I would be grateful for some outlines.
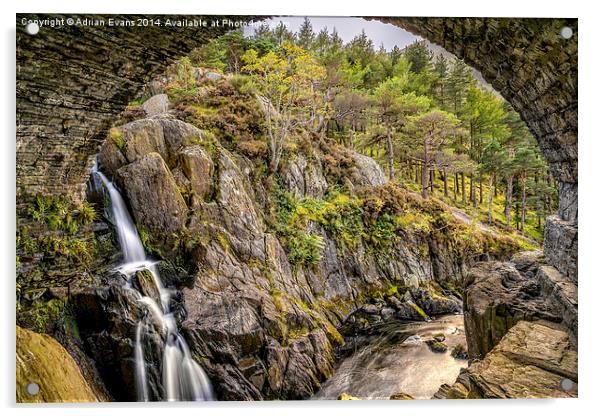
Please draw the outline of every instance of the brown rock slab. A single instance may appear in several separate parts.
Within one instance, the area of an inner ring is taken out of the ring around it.
[[[75,361],[70,355],[55,339],[45,334],[39,334],[17,326],[16,331],[16,399],[17,403],[33,402],[37,403],[56,402],[97,402],[98,400],[88,383],[83,377]],[[28,394],[28,385],[31,392],[35,392],[37,386],[38,390],[36,394]]]

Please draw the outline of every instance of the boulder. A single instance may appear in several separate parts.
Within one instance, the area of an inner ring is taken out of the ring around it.
[[[343,392],[338,396],[337,400],[362,400],[357,397],[351,395],[345,392]]]
[[[212,81],[217,81],[223,78],[223,75],[216,72],[208,71],[210,72],[206,72],[204,76],[209,80]]]
[[[462,308],[461,301],[454,297],[447,297],[442,294],[438,294],[433,290],[429,288],[413,288],[409,290],[415,302],[424,312],[430,316],[436,316],[440,315],[462,313]]]
[[[465,346],[461,344],[455,345],[451,352],[452,357],[456,358],[457,359],[467,360],[469,358],[468,353]]]
[[[91,387],[81,373],[78,365],[64,347],[49,335],[36,333],[16,326],[16,401],[20,403],[77,402],[97,402],[98,400]]]
[[[578,230],[577,223],[566,221],[555,215],[547,217],[545,226],[544,237],[544,253],[550,265],[554,266],[557,270],[568,278],[572,283],[577,284],[578,272]]]
[[[150,117],[160,115],[165,113],[169,110],[170,102],[167,94],[162,93],[153,96],[144,102],[142,106],[147,116]]]
[[[359,172],[360,182],[354,185],[367,186],[365,185],[374,186],[379,186],[385,184],[387,180],[385,175],[380,165],[373,159],[367,156],[355,152],[353,155],[356,166]]]
[[[425,341],[425,342],[431,351],[435,353],[442,353],[447,352],[448,348],[446,344],[440,341],[433,339],[434,340],[429,340]]]
[[[182,230],[187,220],[188,210],[187,206],[168,167],[158,153],[150,153],[141,159],[120,169],[118,173],[120,177],[136,223],[144,227],[156,238],[168,237]]]
[[[303,155],[297,155],[283,165],[282,172],[282,179],[287,189],[291,191],[296,198],[301,198],[307,196],[316,197],[318,198],[323,196],[328,184],[323,174],[321,164],[317,159],[310,162]]]
[[[516,323],[522,320],[544,319],[556,322],[561,320],[560,313],[543,295],[541,284],[536,278],[520,273],[512,263],[491,262],[477,263],[470,271],[467,277],[468,286],[466,290],[464,304],[464,316],[469,356],[476,358],[482,357],[489,352]]]
[[[122,149],[128,164],[143,158],[150,153],[157,153],[166,161],[168,157],[168,151],[162,126],[160,121],[155,119],[144,119],[134,121],[125,125],[116,128],[117,134],[122,136],[115,142],[122,143]],[[113,174],[116,172],[108,172]]]
[[[389,400],[414,400],[414,397],[408,394],[403,392],[399,392],[390,396]]]
[[[110,176],[114,176],[119,169],[125,165],[136,161],[151,153],[158,153],[171,169],[176,168],[180,159],[179,153],[181,146],[203,143],[204,137],[203,132],[194,126],[185,122],[165,116],[159,116],[137,120],[110,130],[109,137],[103,144],[99,153],[99,160],[101,169]]]

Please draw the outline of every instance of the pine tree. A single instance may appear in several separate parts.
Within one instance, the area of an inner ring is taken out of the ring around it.
[[[430,172],[435,166],[436,159],[435,156],[442,148],[449,139],[456,134],[459,121],[453,114],[438,110],[432,110],[428,112],[420,115],[410,117],[410,122],[406,130],[416,143],[421,147],[421,151],[420,155],[422,167],[421,182],[421,194],[423,198],[428,198],[429,194],[429,186]]]
[[[457,116],[466,100],[470,86],[475,83],[474,78],[470,69],[463,61],[457,59],[454,60],[449,72],[445,85],[446,94],[449,100],[449,107]]]
[[[306,50],[311,50],[313,47],[315,36],[312,25],[308,17],[305,17],[303,22],[299,30],[298,35],[298,40],[297,44],[301,47]]]
[[[413,73],[418,74],[430,68],[433,55],[432,51],[428,47],[426,41],[415,41],[415,42],[407,46],[404,51],[404,55],[410,64],[410,69]]]

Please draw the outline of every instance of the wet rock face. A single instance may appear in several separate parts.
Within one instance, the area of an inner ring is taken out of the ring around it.
[[[546,265],[540,252],[518,254],[509,263],[491,262],[480,263],[471,269],[467,277],[467,286],[464,304],[466,333],[470,357],[483,357],[497,345],[507,332],[520,321],[543,320],[562,325],[570,335],[572,343],[576,344],[577,333],[577,288],[573,283],[551,266]]]
[[[135,331],[137,321],[134,308],[136,300],[131,293],[119,285],[115,284],[106,288],[85,289],[72,295],[70,300],[86,353],[93,358],[104,382],[112,396],[118,401],[136,401],[134,350]]]
[[[395,322],[424,321],[443,315],[457,314],[462,313],[462,300],[460,296],[449,290],[443,289],[435,283],[429,282],[422,287],[397,288],[390,293],[379,295],[363,304],[350,314],[338,329],[344,337],[353,337],[359,334],[371,333],[379,324]],[[441,339],[435,341],[443,341],[445,337]],[[347,349],[343,346],[342,350]]]
[[[563,330],[537,322],[520,321],[502,339],[482,360],[472,363],[467,370],[463,371],[453,385],[443,385],[433,398],[442,399],[507,398],[532,398],[577,397],[577,352],[569,341],[569,335]]]

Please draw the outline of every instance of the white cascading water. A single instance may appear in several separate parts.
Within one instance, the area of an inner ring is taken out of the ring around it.
[[[134,350],[136,370],[136,381],[138,401],[149,401],[147,372],[144,357],[144,335],[151,328],[156,328],[164,340],[164,347],[162,369],[162,384],[168,401],[197,401],[214,400],[213,390],[210,382],[204,371],[194,360],[184,339],[178,331],[175,319],[169,308],[171,292],[164,287],[160,278],[156,263],[147,258],[142,242],[124,201],[120,193],[110,180],[94,165],[93,172],[101,180],[109,194],[114,222],[120,246],[124,256],[122,265],[117,269],[128,278],[127,287],[135,292],[140,303],[146,306],[148,313],[137,325]],[[130,277],[140,270],[149,270],[160,296],[161,306],[151,298],[143,295],[130,286]]]

